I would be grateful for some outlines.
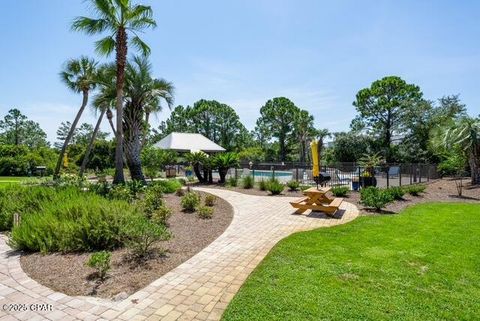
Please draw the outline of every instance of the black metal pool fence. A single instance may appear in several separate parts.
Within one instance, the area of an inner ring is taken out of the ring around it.
[[[246,176],[252,176],[255,181],[266,180],[271,178],[275,178],[282,182],[287,182],[293,180],[297,181],[305,185],[315,185],[312,172],[312,165],[308,163],[282,162],[278,163],[255,163],[242,163],[239,167],[230,169],[228,173],[227,177],[235,177],[239,179]],[[437,166],[433,164],[385,164],[374,168],[373,172],[376,182],[376,186],[381,187],[400,186],[426,182],[440,177],[437,171]],[[356,163],[337,163],[328,165],[321,165],[320,171],[329,175],[331,179],[327,183],[328,186],[346,186],[356,190],[359,186],[359,183],[366,174],[365,168]]]

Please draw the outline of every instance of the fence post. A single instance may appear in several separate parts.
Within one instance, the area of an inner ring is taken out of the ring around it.
[[[237,169],[235,166],[235,180],[238,180],[238,176]]]
[[[295,179],[298,183],[299,179],[299,175],[298,166],[296,169],[296,179]]]
[[[399,185],[401,188],[402,184],[401,180],[402,178],[402,167],[400,163],[399,168]]]
[[[272,166],[272,179],[275,179],[275,168],[276,167]]]
[[[418,169],[419,177],[419,183],[423,182],[422,181],[422,165],[419,165]]]
[[[252,172],[252,177],[254,183],[255,181],[255,170],[253,167]]]
[[[387,188],[389,188],[389,170],[390,166],[387,166],[387,174],[386,172],[387,176],[386,174],[387,182]]]
[[[410,185],[414,184],[413,183],[412,180],[412,175],[414,170],[414,166],[415,165],[411,164],[410,169]]]

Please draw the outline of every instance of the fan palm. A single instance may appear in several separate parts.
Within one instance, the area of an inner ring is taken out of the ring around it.
[[[213,165],[214,167],[218,168],[220,178],[219,183],[223,184],[224,182],[225,184],[225,178],[230,168],[238,166],[239,162],[239,159],[237,154],[235,153],[229,152],[227,153],[219,154],[214,158]]]
[[[471,184],[480,184],[480,118],[475,119],[470,117],[464,117],[445,130],[442,136],[442,144],[446,149],[458,148],[465,153],[468,159],[471,175]]]
[[[192,152],[188,154],[185,155],[185,158],[192,166],[195,174],[200,183],[206,183],[208,178],[207,179],[207,175],[203,176],[202,175],[202,169],[204,165],[205,164],[209,162],[209,156],[205,153],[203,151],[199,151],[197,152]]]
[[[62,80],[68,88],[77,93],[82,93],[83,98],[82,103],[71,126],[61,149],[54,173],[54,178],[58,178],[65,153],[69,143],[73,136],[77,125],[85,108],[87,105],[89,97],[89,92],[96,87],[97,67],[97,62],[87,57],[82,56],[78,59],[70,59],[65,65],[64,69],[60,74]]]
[[[83,31],[89,34],[97,34],[107,31],[110,33],[105,38],[101,39],[96,42],[96,49],[100,54],[109,55],[114,51],[116,52],[116,129],[115,173],[114,184],[124,183],[123,166],[123,134],[122,130],[123,112],[123,94],[125,79],[125,68],[127,63],[128,45],[129,43],[146,55],[150,54],[150,47],[136,34],[147,28],[155,27],[157,22],[152,18],[153,14],[151,7],[142,5],[135,5],[129,0],[90,0],[93,8],[97,16],[96,18],[79,17],[74,20],[72,25],[72,29],[78,31]],[[128,33],[133,35],[128,43]]]
[[[151,74],[152,68],[146,57],[133,57],[133,61],[128,63],[126,69],[126,84],[125,88],[126,100],[125,112],[123,120],[124,144],[127,163],[133,180],[145,181],[141,166],[141,150],[142,148],[141,137],[146,134],[145,129],[148,125],[145,121],[145,114],[155,111],[161,111],[161,101],[164,100],[170,109],[173,103],[173,94],[174,88],[172,84],[162,79],[154,79]]]

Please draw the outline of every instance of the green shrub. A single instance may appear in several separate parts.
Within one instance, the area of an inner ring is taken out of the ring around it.
[[[406,187],[405,188],[407,193],[408,193],[413,196],[419,196],[419,194],[424,193],[426,189],[426,186],[421,184],[416,184],[414,185],[410,185]]]
[[[442,177],[449,176],[455,176],[462,172],[465,169],[466,161],[465,157],[459,153],[454,153],[450,155],[446,158],[446,159],[440,162],[437,167],[437,170]]]
[[[177,178],[177,181],[183,186],[185,186],[187,184],[187,180],[184,178]]]
[[[185,190],[183,188],[179,188],[178,190],[177,188],[176,195],[180,197],[185,195]]]
[[[200,204],[200,196],[198,193],[194,192],[188,192],[182,197],[181,201],[181,205],[184,211],[190,212],[194,212],[196,209]]]
[[[298,181],[292,180],[288,182],[287,185],[288,186],[290,191],[297,191],[299,189],[300,183]]]
[[[198,209],[197,213],[200,218],[205,219],[210,219],[213,217],[214,209],[213,207],[204,206],[200,206]]]
[[[91,254],[91,255],[86,263],[86,265],[92,268],[96,269],[97,274],[100,279],[103,280],[105,279],[107,273],[110,269],[111,253],[106,251],[100,251],[102,252],[98,252]]]
[[[139,194],[143,193],[147,188],[145,184],[143,182],[134,180],[136,181],[130,181],[126,182],[125,187],[130,190],[130,193],[134,199],[139,197]]]
[[[27,214],[34,213],[51,203],[62,203],[67,202],[76,197],[79,191],[76,187],[60,187],[56,188],[43,186],[25,186],[17,184],[0,189],[0,231],[9,230],[12,228],[13,218],[14,213],[16,213],[23,217]]]
[[[258,185],[260,190],[262,191],[266,191],[267,189],[267,181],[261,180]]]
[[[127,202],[131,202],[134,200],[134,196],[131,191],[127,186],[123,185],[115,185],[110,189],[108,194],[107,197],[112,200],[122,200]]]
[[[277,179],[273,178],[267,182],[267,190],[273,195],[278,195],[282,193],[285,187],[284,185],[280,183]]]
[[[339,186],[341,187],[333,187],[331,190],[332,194],[337,197],[343,197],[347,195],[349,191],[349,188],[344,186]]]
[[[405,190],[403,187],[397,186],[395,187],[391,187],[386,190],[392,196],[394,200],[402,200],[404,195],[405,195]]]
[[[383,208],[394,200],[392,195],[386,190],[383,190],[376,187],[368,187],[360,190],[361,198],[360,203],[367,207],[372,208],[379,210]]]
[[[169,218],[170,218],[172,214],[172,210],[168,207],[166,205],[162,205],[154,211],[151,216],[151,221],[157,224],[163,225],[167,225],[167,222]]]
[[[142,258],[151,252],[151,247],[155,242],[167,240],[172,236],[165,226],[152,223],[144,219],[138,219],[126,223],[122,228],[123,233],[126,239],[125,242],[127,247],[131,250],[133,255],[138,258]]]
[[[227,181],[227,185],[231,187],[237,187],[238,183],[238,179],[234,176],[230,176]]]
[[[215,204],[217,200],[217,197],[213,195],[206,195],[204,200],[205,206],[209,207],[213,207]]]
[[[163,189],[159,186],[152,186],[145,192],[144,197],[141,204],[144,211],[147,217],[151,217],[152,214],[162,206],[164,205],[164,202],[162,198],[163,196]]]
[[[21,224],[13,228],[10,239],[10,243],[15,249],[29,251],[52,252],[63,252],[109,250],[124,245],[124,236],[120,229],[128,222],[139,220],[146,220],[138,208],[124,201],[116,200],[109,200],[95,194],[71,189],[58,189],[50,188],[60,195],[56,200],[44,203],[38,210],[22,215]]]
[[[248,175],[243,178],[242,185],[244,189],[249,189],[253,188],[254,184],[254,180],[253,176]]]
[[[104,197],[107,197],[112,187],[110,184],[105,181],[101,182],[95,183],[93,183],[88,186],[88,189],[92,192],[98,195],[100,195]]]
[[[182,185],[178,180],[174,179],[169,179],[171,180],[160,180],[155,182],[150,185],[153,186],[160,186],[162,189],[163,193],[169,194],[174,193],[180,188],[182,187]]]

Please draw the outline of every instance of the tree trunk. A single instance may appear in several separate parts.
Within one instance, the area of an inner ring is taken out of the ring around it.
[[[111,127],[112,131],[114,136],[116,136],[116,132],[115,127],[112,120],[113,118],[113,114],[110,108],[107,108],[107,118]]]
[[[149,112],[145,112],[145,120],[144,131],[142,139],[142,146],[145,146],[147,141],[147,137],[149,129],[149,118],[150,114]]]
[[[469,163],[471,175],[471,185],[475,185],[480,183],[480,161],[478,157],[475,153],[471,153],[469,157]]]
[[[117,29],[116,42],[116,61],[117,65],[116,102],[116,127],[117,131],[116,138],[115,161],[115,174],[113,184],[123,184],[125,181],[123,170],[123,128],[122,124],[123,120],[123,91],[125,79],[125,71],[127,52],[127,37],[126,30],[122,27]]]
[[[84,89],[83,93],[83,97],[82,104],[70,128],[67,136],[64,142],[58,158],[54,173],[54,179],[58,179],[60,175],[60,171],[64,156],[69,143],[73,136],[77,125],[86,106],[88,102],[88,91]]]
[[[145,184],[147,183],[143,174],[141,162],[141,144],[140,137],[136,136],[131,140],[125,140],[125,152],[127,160],[127,165],[129,169],[132,180],[143,182]]]
[[[212,169],[209,169],[208,172],[208,182],[209,184],[213,184],[213,176]]]
[[[128,103],[125,108],[123,120],[124,142],[126,161],[132,180],[140,181],[146,184],[145,178],[143,174],[141,160],[141,153],[142,149],[141,140],[141,135],[143,119],[143,111],[141,107]]]
[[[90,154],[93,148],[94,143],[101,124],[103,118],[105,113],[105,109],[102,109],[101,113],[99,117],[93,132],[88,146],[83,159],[82,162],[79,175],[82,178],[87,164],[89,160]]]
[[[285,136],[281,134],[279,137],[279,141],[280,155],[280,159],[281,161],[285,161],[286,157],[285,145]]]
[[[200,183],[204,183],[204,178],[203,178],[201,173],[199,164],[197,163],[198,164],[193,164],[193,169],[196,176]]]
[[[228,172],[228,169],[223,168],[219,168],[219,174],[220,178],[219,182],[220,184],[224,184],[226,180],[225,179]]]

